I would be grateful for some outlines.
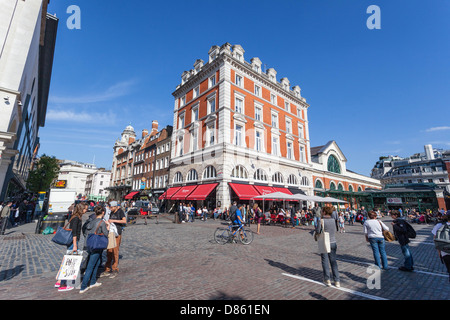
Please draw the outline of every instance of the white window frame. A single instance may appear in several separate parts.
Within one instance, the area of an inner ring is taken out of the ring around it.
[[[193,91],[193,97],[194,99],[198,97],[199,95],[200,97],[200,87],[198,86],[194,88]]]
[[[290,118],[286,117],[285,121],[286,125],[286,132],[290,134],[292,134],[292,120]]]
[[[236,86],[243,87],[243,76],[239,75],[241,74],[235,73],[235,82]]]
[[[209,114],[213,113],[217,111],[216,104],[216,97],[215,95],[212,97],[208,98],[207,102],[208,114]],[[212,110],[212,105],[214,105],[214,110]]]
[[[261,86],[260,86],[256,84],[254,86],[254,94],[259,97],[261,97],[261,93],[262,91]]]
[[[292,159],[290,160],[294,159],[293,145],[292,141],[287,141],[286,144],[287,151],[286,155],[287,159]]]
[[[192,121],[190,122],[194,122],[199,120],[199,105],[197,104],[193,107],[192,108]]]
[[[234,133],[234,145],[239,146],[243,146],[243,142],[244,134],[245,127],[241,124],[235,124]],[[238,131],[238,127],[242,129]]]
[[[271,124],[273,128],[279,128],[279,120],[278,113],[273,111],[272,110],[271,117]],[[276,119],[275,123],[274,121],[274,116]]]
[[[195,169],[191,169],[191,171],[190,169],[187,175],[186,180],[187,181],[197,181],[198,179],[198,174],[196,170]]]
[[[259,152],[264,152],[264,131],[260,130],[255,130],[255,150]],[[259,149],[258,146],[258,134],[260,135],[259,140]]]
[[[214,74],[213,76],[209,77],[208,82],[208,87],[210,88],[216,85],[217,81],[216,80],[216,75]]]
[[[245,99],[246,98],[240,95],[236,95],[235,93],[235,108],[234,108],[236,113],[244,114]],[[236,101],[241,101],[242,104],[241,105],[239,111],[238,108],[238,102]]]
[[[276,135],[272,135],[271,143],[272,145],[272,155],[279,156],[280,156],[280,137]]]
[[[270,93],[270,102],[275,105],[277,105],[277,98],[276,94]]]

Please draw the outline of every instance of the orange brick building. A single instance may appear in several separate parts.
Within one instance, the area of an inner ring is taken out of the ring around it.
[[[293,86],[285,76],[278,81],[276,69],[263,70],[263,65],[259,58],[253,58],[248,62],[244,60],[245,50],[240,46],[226,43],[221,46],[212,46],[208,53],[208,62],[199,59],[195,62],[192,70],[183,72],[181,83],[172,94],[175,98],[172,143],[171,166],[169,181],[170,188],[163,197],[165,199],[186,202],[202,201],[203,205],[214,207],[218,205],[229,206],[232,200],[249,201],[255,196],[275,190],[291,193],[301,192],[313,195],[316,181],[321,181],[324,189],[334,182],[337,188],[341,186],[347,190],[351,185],[354,190],[380,187],[378,180],[348,172],[345,167],[346,160],[335,143],[329,145],[320,153],[312,153],[310,145],[308,114],[309,105],[301,95],[301,88],[297,85]],[[338,174],[323,168],[322,157],[334,154],[341,169]]]

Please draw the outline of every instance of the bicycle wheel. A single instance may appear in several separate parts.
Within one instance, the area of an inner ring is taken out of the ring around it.
[[[230,241],[230,233],[228,229],[226,228],[218,228],[215,230],[214,237],[216,243],[224,245],[225,244]]]
[[[245,245],[246,245],[250,244],[253,240],[253,236],[254,236],[252,231],[251,230],[247,228],[244,228],[240,231],[242,231],[242,233],[241,235],[238,231],[237,237],[238,236],[241,243]]]

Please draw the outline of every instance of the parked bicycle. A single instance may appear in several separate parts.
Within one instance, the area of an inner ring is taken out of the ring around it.
[[[243,226],[235,225],[231,224],[231,222],[228,222],[228,227],[219,227],[215,230],[214,237],[215,241],[219,244],[223,245],[230,242],[234,242],[237,237],[241,243],[245,245],[250,244],[253,240],[253,233],[250,229]]]

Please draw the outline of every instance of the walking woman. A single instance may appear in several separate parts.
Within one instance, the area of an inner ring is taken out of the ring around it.
[[[380,269],[387,270],[388,268],[388,264],[387,257],[385,249],[385,242],[383,234],[383,230],[389,230],[388,226],[387,226],[381,221],[377,219],[377,215],[374,211],[370,211],[368,214],[369,219],[364,222],[364,230],[366,241],[370,243],[375,261],[375,263]]]
[[[316,233],[320,234],[321,232],[325,232],[329,233],[330,245],[331,252],[327,253],[321,253],[321,261],[323,272],[324,282],[327,286],[331,286],[331,278],[333,278],[334,283],[335,287],[340,288],[340,276],[337,263],[337,254],[336,256],[337,247],[335,235],[337,228],[336,222],[333,217],[332,219],[333,207],[324,207],[322,210],[322,218],[317,219]],[[323,231],[322,226],[321,219],[323,222]],[[330,265],[331,267],[331,274],[330,271]]]
[[[257,229],[256,234],[260,235],[260,226],[262,219],[263,215],[261,209],[259,208],[257,203],[255,203],[253,207],[254,214],[254,218],[257,224]]]
[[[87,260],[88,260],[88,264],[86,268],[84,277],[81,286],[80,293],[85,293],[88,289],[102,285],[96,282],[97,278],[97,273],[101,260],[103,249],[98,250],[89,250]],[[105,209],[101,206],[97,206],[93,209],[96,216],[95,219],[88,223],[86,230],[86,238],[91,234],[95,233],[99,234],[103,234],[108,237],[110,226],[109,222],[102,220],[105,213]]]
[[[80,239],[82,226],[82,216],[87,212],[87,208],[84,204],[80,203],[75,206],[75,207],[71,217],[69,223],[68,229],[71,229],[73,238],[72,244],[68,246],[67,250],[70,250],[75,253],[78,249],[78,243]],[[72,286],[68,286],[66,280],[58,280],[55,285],[55,287],[59,288],[58,291],[69,291],[75,288]]]

